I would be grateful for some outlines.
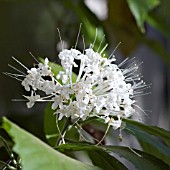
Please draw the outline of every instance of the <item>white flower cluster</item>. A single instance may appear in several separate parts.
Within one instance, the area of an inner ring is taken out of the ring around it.
[[[105,123],[109,124],[115,129],[121,127],[122,119],[129,117],[135,113],[135,109],[133,107],[135,101],[133,99],[135,93],[141,93],[137,91],[141,88],[145,88],[146,86],[136,73],[138,66],[134,64],[130,66],[125,69],[121,69],[114,63],[115,59],[114,57],[108,59],[101,56],[101,54],[97,52],[94,52],[92,48],[87,48],[84,53],[82,53],[75,49],[65,49],[59,53],[59,57],[64,71],[60,71],[55,77],[52,71],[47,58],[45,59],[44,64],[40,63],[35,67],[29,69],[24,66],[27,70],[25,77],[21,84],[24,86],[25,90],[31,92],[31,96],[23,96],[28,100],[27,105],[28,109],[32,107],[36,101],[52,101],[52,108],[55,114],[58,114],[61,120],[63,116],[70,117],[74,120],[79,119],[85,120],[90,117],[97,117],[103,119]],[[79,72],[75,81],[72,80],[73,68],[79,67]],[[41,91],[45,92],[45,97],[40,96],[37,91]],[[78,61],[81,64],[78,67]]]

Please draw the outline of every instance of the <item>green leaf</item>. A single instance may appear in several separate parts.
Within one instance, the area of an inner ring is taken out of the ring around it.
[[[128,5],[136,21],[138,26],[142,32],[146,31],[144,29],[144,23],[149,12],[160,4],[160,0],[127,0]]]
[[[170,132],[166,131],[166,130],[159,127],[153,126],[148,126],[143,124],[139,122],[128,119],[124,119],[125,122],[127,122],[127,128],[129,125],[133,125],[138,127],[142,130],[150,134],[155,136],[160,137],[165,140],[170,144]]]
[[[166,22],[165,18],[161,18],[163,17],[157,15],[151,14],[150,16],[149,14],[146,18],[146,22],[154,28],[161,32],[164,36],[164,37],[169,39],[170,41],[170,27]]]
[[[57,144],[59,137],[60,139],[60,134],[57,128],[56,124],[56,120],[57,118],[55,114],[54,116],[54,113],[55,111],[51,109],[51,104],[49,103],[46,108],[45,110],[44,117],[44,129],[45,135],[47,140],[51,146],[55,146]],[[60,130],[62,131],[63,130],[65,125],[66,125],[66,119],[62,119],[61,121],[58,121],[58,125]]]
[[[54,148],[62,152],[69,151],[78,151],[93,150],[100,150],[100,148],[99,148],[95,145],[90,144],[92,143],[87,143],[81,142],[83,143],[77,143],[67,144],[63,144],[59,146],[57,146]]]
[[[77,128],[74,126],[73,126],[66,132],[65,139],[66,141],[71,142],[78,142],[80,138],[80,135]]]
[[[124,158],[129,161],[139,170],[152,170],[150,169],[159,170],[168,170],[170,169],[168,165],[161,160],[152,155],[149,154],[142,151],[136,150],[134,148],[133,152],[130,148],[126,147],[118,146],[97,146],[86,144],[81,143],[79,143],[74,144],[68,144],[62,145],[56,148],[57,149],[61,151],[71,151],[88,150],[92,151],[92,152],[97,150],[101,151],[105,151],[105,152],[118,154],[119,156]],[[135,152],[137,153],[134,153]]]
[[[106,152],[98,150],[92,150],[88,151],[88,154],[91,160],[94,165],[100,167],[105,170],[128,170],[122,163],[112,156]]]
[[[98,170],[99,168],[94,166],[88,165],[68,157],[61,153],[56,151],[36,137],[22,129],[10,121],[6,118],[3,118],[3,127],[9,134],[13,139],[15,143],[13,150],[18,154],[19,154],[22,160],[22,165],[24,170],[35,170],[39,169],[44,170],[50,169],[51,170],[75,170],[75,168],[79,170]]]
[[[146,153],[138,150],[133,150],[140,155],[142,156],[140,157],[134,153],[129,148],[125,147],[108,146],[104,147],[102,147],[108,150],[118,154],[119,156],[123,157],[128,160],[139,170],[152,170],[150,169],[157,170],[168,170],[170,169],[168,165],[166,164],[161,160],[152,155]]]
[[[169,8],[170,4],[170,1],[168,0],[161,0],[161,6],[160,4],[158,13],[165,18],[166,22],[167,21],[169,20],[170,12]]]
[[[162,142],[155,137],[159,137],[167,141],[168,143],[170,140],[170,133],[166,131],[163,129],[156,127],[144,125],[135,121],[127,120],[128,123],[127,123],[126,127],[132,135],[134,135],[139,141],[141,145],[145,151],[146,152],[151,154],[162,160],[166,163],[170,165],[169,159],[170,161],[170,148],[167,146]]]
[[[83,24],[84,28],[83,26],[84,34],[89,38],[86,40],[89,44],[94,43],[93,46],[94,46],[93,49],[100,52],[101,50],[105,48],[106,42],[105,38],[104,37],[104,31],[102,27],[101,26],[99,27],[100,26],[97,27],[91,23],[89,19],[90,18],[84,17],[82,19]],[[105,50],[103,51],[106,55],[107,54]],[[96,35],[96,30],[97,32],[97,37],[95,37]],[[100,44],[102,40],[103,38],[103,40],[102,44]],[[97,28],[97,31],[96,29]]]
[[[78,143],[74,144],[67,144],[61,145],[55,148],[58,150],[62,152],[75,151],[87,151],[88,154],[90,159],[91,159],[92,163],[97,166],[100,167],[105,170],[127,170],[127,168],[118,160],[117,159],[106,152],[104,148],[104,151],[103,148],[93,145],[85,143]]]

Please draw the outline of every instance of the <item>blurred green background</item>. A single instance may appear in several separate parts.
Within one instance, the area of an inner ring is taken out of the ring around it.
[[[121,44],[115,52],[118,63],[127,57],[135,57],[137,63],[144,62],[139,69],[147,83],[152,83],[151,91],[151,95],[143,96],[137,98],[138,102],[142,109],[147,110],[151,110],[152,112],[145,111],[149,116],[142,115],[142,119],[148,124],[153,125],[157,125],[170,131],[170,75],[170,47],[169,43],[170,37],[170,9],[170,0],[79,0],[0,0],[0,6],[0,70],[1,74],[0,79],[0,117],[6,115],[21,126],[42,138],[43,138],[43,114],[46,104],[37,104],[31,109],[26,108],[25,102],[13,102],[12,99],[21,99],[23,94],[26,94],[20,84],[20,82],[6,76],[1,72],[14,72],[7,66],[10,64],[18,68],[22,69],[19,65],[12,60],[11,56],[14,56],[25,65],[29,67],[33,66],[34,60],[29,53],[30,51],[36,57],[47,57],[52,61],[58,62],[57,55],[60,49],[60,40],[57,28],[59,28],[62,39],[69,49],[75,45],[80,23],[82,23],[81,33],[78,44],[78,48],[82,50],[84,47],[82,35],[87,46],[94,41],[96,28],[98,28],[98,38],[96,42],[96,49],[102,39],[102,35],[106,35],[104,41],[109,44],[107,51],[110,54],[121,41]]]

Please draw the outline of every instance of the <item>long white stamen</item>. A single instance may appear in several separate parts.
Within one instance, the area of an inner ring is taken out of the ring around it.
[[[24,102],[28,101],[29,100],[23,99],[12,99],[12,101],[17,102],[25,101]]]
[[[127,58],[123,60],[119,65],[118,63],[118,67],[120,67],[124,65],[129,59],[128,56]]]
[[[100,52],[99,54],[101,55],[107,47],[108,45],[107,43]]]
[[[3,74],[10,75],[16,77],[27,77],[24,75],[15,74],[6,72]]]
[[[79,81],[82,75],[84,68],[85,64],[84,66],[84,61],[81,60],[79,73],[76,81],[77,83]]]
[[[20,73],[24,75],[26,75],[26,74],[13,66],[9,64],[8,65],[8,66]]]
[[[131,104],[136,107],[140,110],[146,115],[148,114],[142,109],[142,108],[135,104]]]
[[[97,51],[98,52],[104,39],[105,37],[105,35],[103,35],[102,40],[101,40],[98,48]]]
[[[102,143],[102,142],[105,138],[108,132],[110,127],[110,123],[108,123],[107,128],[105,132],[105,133],[102,138],[96,145],[98,145]]]
[[[75,45],[75,49],[76,49],[78,42],[79,37],[81,30],[82,23],[80,23],[80,24],[77,37]]]
[[[57,28],[58,34],[59,34],[59,38],[61,43],[62,50],[63,52],[64,46],[61,36],[59,28]]]
[[[134,95],[133,97],[143,96],[148,95],[152,94],[150,93],[152,92],[147,92],[149,93],[146,93],[138,95]]]
[[[128,57],[124,60],[119,64],[118,63],[118,67],[121,67],[125,64],[129,62],[130,62],[135,59],[135,57],[131,58]],[[133,64],[131,63],[130,65],[133,65],[135,63],[134,61]]]
[[[62,143],[65,144],[65,140],[63,134],[62,134],[60,129],[59,126],[58,122],[58,118],[56,118],[56,126],[60,135],[61,139],[62,139]],[[56,116],[58,116],[57,114]]]
[[[11,58],[13,59],[18,63],[24,68],[27,70],[29,70],[27,67],[20,62],[14,57]]]
[[[96,30],[94,40],[91,46],[91,48],[94,48],[94,44],[95,45],[98,33],[98,29],[96,27]]]
[[[19,81],[23,81],[22,80],[8,73],[4,73],[6,72],[2,73],[10,77]]]
[[[83,55],[85,52],[85,44],[84,35],[82,35],[83,45]]]
[[[120,41],[118,44],[110,55],[109,58],[109,59],[112,58],[112,57],[114,53],[120,45],[121,43]]]
[[[38,64],[39,62],[34,55],[30,52],[29,53]]]

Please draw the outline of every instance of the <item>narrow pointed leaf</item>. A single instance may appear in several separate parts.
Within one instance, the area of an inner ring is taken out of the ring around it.
[[[92,150],[88,151],[88,154],[91,160],[94,165],[100,167],[105,170],[128,170],[122,163],[112,156],[106,152],[98,150]]]
[[[136,21],[138,26],[142,32],[146,31],[144,29],[144,23],[149,12],[154,8],[160,4],[160,1],[158,0],[127,0],[128,5]]]
[[[133,151],[127,147],[117,146],[96,146],[87,144],[79,143],[81,144],[76,143],[78,144],[67,144],[56,147],[56,149],[64,152],[65,151],[76,151],[83,150],[87,151],[88,150],[93,151],[95,150],[104,151],[108,153],[114,153],[126,159],[132,163],[138,170],[152,170],[150,169],[159,170],[170,170],[170,167],[165,163],[161,160],[152,155],[149,154],[142,151],[136,150]],[[135,151],[136,153],[133,152]]]
[[[137,154],[141,155],[141,157],[132,152],[133,151],[126,147],[116,146],[105,146],[103,148],[118,154],[119,156],[123,157],[129,161],[139,170],[152,170],[150,169],[159,170],[170,170],[170,167],[165,163],[161,160],[152,155],[149,154],[138,150],[133,149]]]
[[[170,149],[166,144],[162,142],[164,140],[168,142],[169,144],[170,138],[170,133],[166,131],[163,129],[156,127],[144,125],[140,123],[133,121],[129,120],[126,127],[127,127],[129,133],[130,133],[136,137],[139,141],[145,152],[149,153],[153,155],[162,160],[170,166]],[[162,141],[157,139],[159,138],[160,139],[162,139]]]
[[[160,137],[165,140],[170,144],[170,132],[165,130],[165,129],[159,127],[153,126],[148,126],[143,124],[139,122],[128,119],[124,119],[124,120],[127,124],[127,126],[129,125],[133,125],[139,127],[140,127],[140,129],[150,134],[150,135],[154,135],[155,136]]]

